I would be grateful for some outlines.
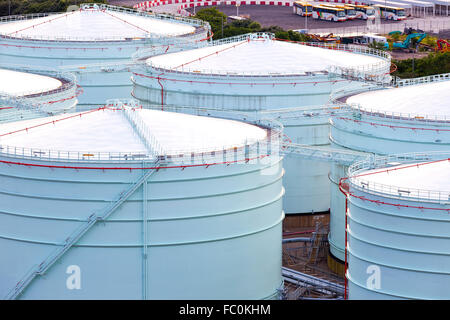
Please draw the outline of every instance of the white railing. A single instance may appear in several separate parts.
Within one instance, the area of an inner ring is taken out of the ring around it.
[[[329,147],[314,146],[304,145],[292,143],[283,143],[283,156],[299,157],[303,159],[322,161],[337,163],[344,165],[349,165],[357,161],[371,157],[371,154],[345,149],[340,149]]]
[[[173,15],[168,14],[150,13],[144,12],[134,9],[109,5],[105,4],[81,4],[81,8],[84,10],[90,10],[94,9],[94,6],[97,5],[99,9],[97,10],[104,10],[123,13],[131,14],[139,16],[150,17],[162,20],[167,20],[175,22],[180,22],[191,25],[203,26],[209,28],[209,23],[199,19],[181,17]]]
[[[62,72],[55,69],[48,68],[42,67],[31,67],[23,65],[14,64],[10,64],[2,62],[0,65],[0,69],[6,69],[19,72],[29,73],[41,75],[51,77],[56,79],[61,80],[62,84],[57,88],[40,92],[30,91],[25,90],[19,93],[17,93],[13,96],[20,97],[26,97],[33,98],[45,96],[57,93],[62,92],[75,88],[77,84],[76,77],[74,74],[67,72]],[[2,93],[1,88],[0,89],[0,93]]]
[[[16,15],[6,16],[0,17],[0,23],[5,23],[21,21],[26,20],[31,20],[37,18],[45,17],[53,15],[61,14],[62,13],[57,13],[51,12],[53,13],[34,13],[28,14]]]
[[[384,110],[379,110],[371,108],[367,108],[358,104],[351,103],[353,104],[347,104],[352,110],[364,115],[372,117],[402,121],[406,121],[425,124],[438,125],[443,125],[447,126],[450,125],[450,115],[432,115],[413,113],[392,112]]]
[[[31,160],[43,160],[69,162],[97,161],[101,162],[104,161],[108,162],[110,161],[119,162],[141,161],[147,159],[153,159],[153,156],[140,151],[134,152],[103,152],[81,151],[68,151],[34,148],[29,148],[5,145],[1,144],[0,147],[0,157],[19,158]]]
[[[61,81],[61,85],[55,89],[37,92],[35,91],[24,91],[13,95],[0,92],[0,105],[4,108],[0,110],[0,122],[8,122],[36,118],[58,114],[75,108],[77,101],[77,97],[80,92],[76,82],[76,78],[73,74],[65,72],[60,72],[52,69],[44,68],[37,68],[20,65],[10,65],[1,63],[0,68],[27,73],[32,73],[55,78]]]
[[[395,87],[404,87],[418,85],[428,83],[446,81],[450,81],[450,73],[442,74],[410,79],[396,80],[394,87],[390,86],[378,86],[370,88],[346,88],[340,89],[331,93],[330,98],[331,103],[366,116],[387,119],[402,121],[407,121],[417,123],[428,123],[432,125],[450,125],[450,111],[448,115],[434,115],[414,113],[397,112],[365,107],[360,104],[354,103],[346,103],[338,100],[344,96],[345,97],[363,92],[379,90],[395,90]]]
[[[290,118],[290,113],[293,118],[302,117],[309,119],[312,117],[325,117],[328,122],[329,113],[340,112],[349,112],[346,110],[336,109],[332,106],[326,107],[311,106],[311,108],[305,107],[293,108],[285,110],[261,111],[250,112],[244,111],[235,111],[231,112],[225,109],[211,108],[179,107],[181,106],[164,106],[165,111],[223,118],[241,121],[245,121],[266,127],[273,127],[276,122],[277,131],[282,131],[282,125],[277,120]],[[299,157],[306,159],[339,163],[348,165],[369,156],[369,154],[345,149],[339,149],[328,147],[304,145],[293,143],[288,141],[284,141],[277,147],[281,147],[280,154],[284,156]],[[146,108],[156,110],[161,110],[161,105],[147,105]],[[263,123],[267,120],[267,126]],[[276,113],[280,112],[281,116]]]
[[[115,72],[126,71],[131,68],[136,64],[128,60],[120,62],[109,62],[99,63],[71,65],[66,65],[59,67],[62,70],[69,72],[77,73],[94,72]]]
[[[165,151],[161,148],[156,140],[151,138],[151,134],[147,135],[151,130],[147,132],[141,131],[139,132],[149,140],[156,150],[152,152],[147,152],[142,150],[125,152],[97,152],[88,150],[82,151],[67,151],[37,148],[27,148],[0,144],[0,157],[4,158],[9,158],[12,163],[18,159],[74,163],[135,163],[147,159],[155,159],[154,153],[159,153],[158,158],[166,163],[182,166],[189,165],[224,163],[247,162],[251,159],[255,160],[264,157],[272,155],[280,155],[281,141],[283,127],[279,122],[269,119],[261,119],[260,117],[222,111],[224,112],[218,112],[213,116],[220,118],[243,121],[259,126],[267,130],[267,135],[265,139],[252,139],[239,144],[222,145],[220,149],[211,150],[211,148],[196,148]],[[117,109],[115,112],[121,112],[120,109],[130,108],[137,109],[137,102],[130,103],[128,100],[121,103],[116,101],[108,106]],[[212,115],[207,111],[203,111],[199,110],[191,110],[190,114],[205,115],[203,116]],[[136,126],[144,127],[139,122]]]
[[[194,39],[187,39],[178,37],[174,38],[161,39],[158,44],[152,45],[146,48],[139,50],[132,55],[132,58],[135,63],[142,63],[146,61],[142,59],[144,59],[161,54],[168,53],[177,52],[182,50],[195,49],[210,45],[208,40],[201,41]]]
[[[145,122],[138,111],[136,113],[136,109],[128,108],[124,108],[123,113],[125,117],[130,123],[137,134],[143,141],[147,148],[150,153],[155,156],[164,155],[165,153],[163,149],[154,136],[151,132],[151,130]]]
[[[40,40],[44,41],[65,42],[75,41],[76,42],[96,42],[119,41],[155,40],[173,37],[183,37],[195,35],[198,31],[198,28],[211,29],[209,23],[198,19],[181,17],[173,15],[165,14],[148,13],[132,9],[102,4],[81,4],[81,10],[90,11],[107,11],[123,13],[147,18],[161,20],[176,23],[186,24],[197,27],[194,32],[186,34],[181,34],[177,33],[160,35],[148,32],[139,37],[130,38],[123,36],[110,35],[112,33],[104,33],[100,34],[97,32],[93,33],[87,37],[83,37],[71,35],[63,36],[28,35],[17,32],[0,33],[1,38],[9,39]],[[37,18],[47,17],[65,14],[63,13],[44,13],[42,14],[17,15],[0,18],[0,23],[16,22],[23,20],[29,20]]]
[[[80,6],[81,10],[104,10],[121,13],[132,14],[137,16],[150,17],[156,18],[162,20],[170,20],[176,22],[183,22],[187,24],[194,25],[209,27],[208,23],[202,20],[193,18],[184,18],[172,15],[166,14],[151,13],[139,11],[139,10],[122,7],[104,4],[81,4]],[[64,13],[65,12],[53,12],[49,13],[38,13],[15,15],[0,17],[0,23],[17,22],[17,21],[28,20],[44,17],[56,15]]]
[[[273,73],[269,74],[263,71],[251,71],[233,70],[229,69],[225,70],[219,70],[196,68],[190,68],[183,65],[175,68],[169,65],[157,64],[151,61],[147,62],[147,67],[160,71],[183,74],[186,73],[194,73],[198,76],[265,76],[279,77],[282,76],[304,76],[310,74],[318,74],[331,73],[346,78],[350,78],[361,79],[365,81],[373,81],[390,82],[389,74],[391,62],[391,58],[389,54],[383,51],[370,48],[337,44],[331,44],[307,42],[298,42],[297,45],[303,45],[333,50],[346,51],[359,54],[377,57],[384,60],[376,63],[351,67],[328,66],[322,70],[307,72],[303,70],[295,70],[295,66],[293,66],[293,71],[280,73]],[[274,34],[268,33],[252,33],[212,42],[212,46],[233,43],[237,44],[242,42],[260,39],[269,40],[274,39]],[[203,58],[198,58],[199,61]]]
[[[401,87],[413,85],[424,84],[428,83],[446,81],[450,81],[450,73],[446,73],[444,74],[440,74],[421,77],[417,78],[405,79],[396,79],[394,85],[398,87]]]
[[[267,110],[257,110],[261,115],[275,119],[279,120],[298,119],[307,119],[305,120],[316,118],[325,118],[327,123],[330,116],[334,115],[349,114],[349,108],[335,104],[328,104],[320,107],[316,106],[312,106],[292,108],[288,108]]]
[[[272,40],[275,38],[275,34],[271,33],[261,32],[257,32],[255,33],[251,33],[225,38],[217,40],[214,40],[212,43],[213,46],[221,45],[231,43],[242,42],[240,41],[254,40],[261,39]]]
[[[377,183],[369,180],[364,175],[368,170],[385,169],[376,171],[382,173],[390,169],[394,172],[395,167],[411,164],[418,164],[417,169],[420,170],[420,165],[429,165],[428,162],[440,160],[450,161],[450,152],[429,152],[427,153],[414,153],[394,155],[379,157],[373,157],[363,161],[357,162],[351,165],[348,170],[349,180],[351,187],[361,191],[371,193],[377,195],[392,197],[398,199],[404,200],[436,202],[450,204],[450,191],[446,190],[431,190],[412,188],[405,186],[400,186]],[[395,169],[397,170],[404,170],[406,169]]]

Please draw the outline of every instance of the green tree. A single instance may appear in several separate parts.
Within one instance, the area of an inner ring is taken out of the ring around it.
[[[217,40],[222,38],[257,32],[267,32],[274,33],[276,38],[297,41],[309,41],[310,37],[291,30],[287,31],[278,26],[263,27],[257,22],[250,19],[241,20],[237,20],[227,23],[227,16],[215,7],[212,7],[199,10],[194,17],[209,22],[212,30],[214,34],[213,39]]]
[[[393,74],[401,78],[406,78],[419,77],[443,73],[450,73],[450,52],[441,53],[431,53],[426,57],[420,59],[416,59],[394,60],[393,62],[397,67],[397,71]]]
[[[385,46],[384,42],[381,42],[375,41],[371,43],[367,46],[370,48],[380,50],[384,50],[386,49]]]
[[[213,33],[214,34],[213,39],[218,39],[222,38],[222,28],[227,22],[227,16],[216,8],[217,7],[210,7],[212,8],[207,8],[199,10],[194,17],[210,23],[211,29]]]

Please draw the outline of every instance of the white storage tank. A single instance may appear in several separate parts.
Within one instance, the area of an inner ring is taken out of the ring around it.
[[[79,83],[84,89],[84,93],[80,97],[80,109],[89,108],[93,105],[103,105],[106,100],[111,98],[130,97],[131,87],[129,67],[132,54],[144,48],[164,46],[170,51],[170,45],[177,39],[196,42],[207,38],[210,26],[200,20],[140,12],[130,9],[100,4],[82,4],[79,10],[64,13],[23,15],[3,17],[0,22],[0,59],[9,63],[41,67],[60,67],[64,70],[76,73]]]
[[[77,103],[77,96],[79,92],[74,74],[45,70],[36,70],[21,66],[0,66],[0,122],[53,115],[70,111],[74,111]]]
[[[225,109],[246,112],[260,112],[269,111],[270,115],[282,121],[286,128],[286,133],[293,143],[322,146],[329,144],[329,137],[328,113],[318,110],[318,106],[327,103],[332,90],[348,86],[369,87],[373,85],[371,81],[385,81],[389,78],[390,56],[383,52],[339,45],[330,45],[313,43],[305,44],[293,43],[275,39],[273,34],[255,33],[214,42],[211,46],[151,57],[133,75],[132,79],[134,83],[133,96],[146,106],[155,105],[164,106],[189,106],[198,108]],[[286,192],[284,208],[286,213],[305,213],[325,211],[329,210],[329,197],[328,164],[296,159],[289,157],[285,160],[286,176],[285,182]]]
[[[330,140],[333,146],[367,153],[367,155],[386,155],[401,152],[422,152],[450,150],[450,111],[448,107],[448,101],[450,101],[450,74],[445,74],[409,80],[399,81],[398,87],[372,91],[358,94],[344,98],[349,112],[346,114],[332,115]],[[339,180],[346,175],[347,166],[333,164],[331,170],[330,177],[332,181],[331,198],[330,234],[329,238],[331,254],[343,262],[345,258],[344,251],[345,206],[344,197],[338,187]]]
[[[354,164],[349,169],[350,178],[344,181],[348,194],[348,268],[349,299],[450,299],[449,289],[450,283],[449,267],[450,247],[450,154],[427,153],[392,156]]]
[[[276,298],[282,285],[281,268],[283,170],[278,148],[283,128],[272,121],[239,121],[141,109],[115,104],[107,108],[0,125],[0,172],[3,182],[0,192],[0,249],[2,256],[0,267],[0,296],[8,298],[35,299],[257,299]]]

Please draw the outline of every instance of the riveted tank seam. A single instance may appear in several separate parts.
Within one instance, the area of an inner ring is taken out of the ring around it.
[[[177,246],[204,243],[215,242],[229,240],[246,237],[266,231],[272,229],[281,224],[284,218],[284,211],[278,220],[273,224],[267,227],[246,233],[221,238],[200,240],[194,241],[183,242],[163,243],[151,243],[147,245],[150,247]],[[119,248],[134,247],[142,247],[142,244],[134,244],[130,245],[73,245],[73,247],[95,247],[104,248],[109,247],[114,248],[121,247]],[[50,245],[54,245],[58,246],[61,243],[47,242],[40,242],[32,240],[7,237],[0,235],[0,239],[1,238],[14,241],[22,242],[43,244]]]
[[[196,216],[175,217],[169,218],[152,218],[148,219],[149,222],[156,221],[172,221],[179,220],[196,219],[226,215],[235,214],[242,212],[249,211],[267,206],[272,204],[276,202],[281,199],[285,192],[283,188],[279,195],[272,200],[260,205],[232,211],[227,211],[220,213],[208,215]],[[58,217],[34,216],[14,213],[10,212],[6,212],[2,211],[0,215],[2,214],[14,216],[18,216],[33,219],[39,219],[59,221],[71,221],[84,222],[88,220],[78,219],[62,218]],[[114,222],[139,222],[143,219],[129,220],[109,219],[103,222],[105,223]],[[150,202],[153,200],[147,200]]]
[[[231,192],[223,193],[210,194],[206,195],[177,198],[150,199],[147,201],[160,201],[175,200],[194,199],[207,198],[225,195],[229,195],[234,194],[260,189],[260,188],[274,184],[281,180],[284,174],[284,169],[282,172],[276,179],[264,184],[250,188],[240,190]],[[26,198],[42,199],[55,200],[67,201],[82,202],[111,202],[110,198],[107,200],[101,199],[87,199],[83,198],[73,199],[74,198],[68,199],[66,196],[65,198],[47,197],[32,195],[27,195],[0,190],[0,194],[4,194],[14,196]],[[127,202],[131,202],[142,201],[138,199],[136,200],[127,200]]]

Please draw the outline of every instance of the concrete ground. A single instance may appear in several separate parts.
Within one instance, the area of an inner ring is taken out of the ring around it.
[[[111,5],[118,6],[127,6],[131,7],[136,4],[141,2],[145,0],[140,1],[134,0],[110,0],[107,2]]]

